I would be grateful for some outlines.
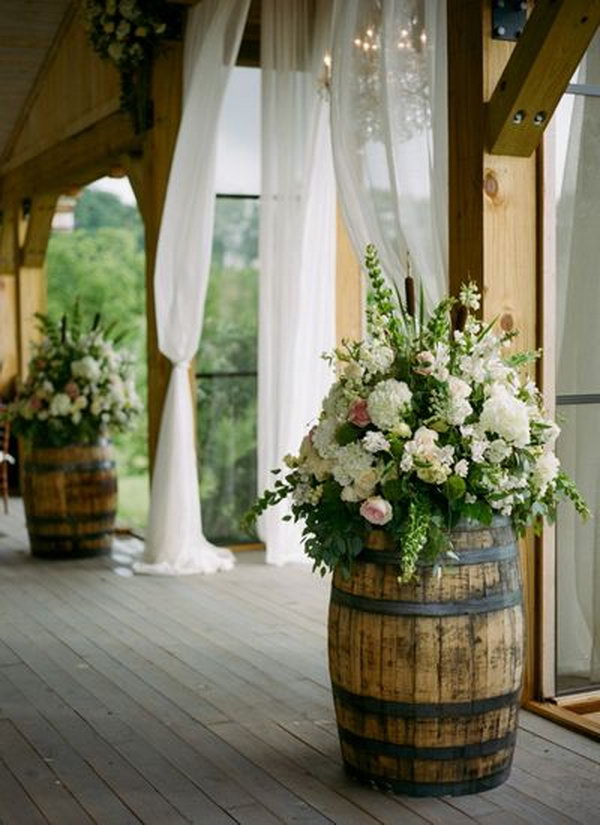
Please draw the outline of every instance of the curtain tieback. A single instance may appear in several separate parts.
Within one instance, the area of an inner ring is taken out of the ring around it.
[[[186,370],[186,372],[189,368],[190,364],[190,362],[185,360],[183,361],[178,361],[172,362],[173,369],[177,369]]]

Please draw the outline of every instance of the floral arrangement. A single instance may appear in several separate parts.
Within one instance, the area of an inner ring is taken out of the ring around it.
[[[149,125],[148,113],[137,111],[148,102],[142,98],[149,94],[149,88],[136,89],[136,71],[141,75],[137,80],[143,86],[149,86],[149,71],[141,71],[148,68],[158,46],[165,39],[180,37],[182,25],[182,10],[178,5],[161,0],[83,0],[82,7],[83,23],[93,47],[101,57],[112,61],[121,73],[121,101],[123,109],[132,113],[136,129],[140,131]]]
[[[63,446],[75,443],[92,443],[109,430],[119,432],[129,428],[141,405],[135,389],[131,357],[126,351],[117,351],[118,338],[110,339],[111,328],[103,328],[99,313],[95,317],[90,329],[83,329],[79,308],[76,303],[70,323],[65,315],[60,322],[53,321],[49,316],[37,315],[43,337],[33,348],[27,381],[19,388],[16,399],[9,405],[5,414],[12,422],[14,431],[40,446]]]
[[[304,549],[321,573],[340,565],[348,573],[353,558],[360,553],[367,530],[382,530],[397,549],[400,582],[412,580],[420,564],[440,566],[454,557],[448,531],[463,518],[490,524],[495,514],[509,517],[518,535],[531,525],[539,531],[544,519],[553,520],[559,498],[569,498],[583,517],[590,513],[571,479],[561,470],[553,448],[560,428],[544,411],[539,391],[526,374],[526,368],[540,353],[509,353],[506,348],[516,333],[494,333],[494,323],[484,326],[475,314],[481,305],[475,284],[464,285],[458,298],[445,298],[426,319],[421,296],[418,318],[408,313],[402,302],[385,284],[374,247],[367,247],[366,264],[372,288],[367,316],[368,338],[363,342],[347,341],[327,359],[340,365],[338,377],[324,400],[318,422],[304,438],[297,456],[285,456],[288,472],[276,480],[274,489],[266,491],[246,517],[248,526],[268,507],[291,498],[291,514],[284,518],[304,521]]]

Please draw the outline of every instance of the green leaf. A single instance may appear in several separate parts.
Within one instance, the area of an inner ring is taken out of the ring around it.
[[[349,422],[346,422],[337,428],[335,437],[337,442],[341,447],[357,441],[362,431],[357,427]]]
[[[455,475],[451,475],[446,482],[445,487],[446,496],[450,502],[455,501],[464,497],[466,490],[466,482],[462,477]]]

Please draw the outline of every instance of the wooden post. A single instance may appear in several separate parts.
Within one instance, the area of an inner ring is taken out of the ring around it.
[[[487,321],[497,316],[502,330],[518,329],[520,333],[516,346],[520,349],[534,349],[538,341],[537,322],[538,271],[537,238],[537,168],[535,155],[530,158],[491,155],[486,152],[485,135],[485,106],[514,48],[514,43],[492,39],[491,0],[448,0],[449,183],[450,289],[455,295],[461,282],[468,279],[475,280],[483,291],[482,314]],[[535,591],[536,579],[534,543],[531,536],[522,545],[524,584],[528,614],[528,653],[526,665],[524,700],[530,699],[536,691],[537,632]]]
[[[19,359],[19,375],[23,380],[26,376],[30,356],[31,344],[39,335],[35,314],[47,310],[47,275],[45,259],[58,194],[36,195],[31,202],[29,214],[26,218],[21,249],[17,283],[18,303]]]
[[[182,44],[173,44],[158,57],[153,67],[152,94],[154,109],[154,124],[145,137],[142,156],[123,158],[144,221],[145,237],[148,381],[148,407],[149,431],[148,436],[150,469],[153,465],[158,438],[162,409],[171,368],[168,360],[158,350],[153,282],[158,236],[171,164],[180,121],[182,92]]]
[[[7,199],[2,203],[2,220],[0,226],[0,398],[6,398],[11,395],[15,378],[18,374],[19,365],[18,354],[17,290],[18,250],[17,223],[18,212],[16,203]]]

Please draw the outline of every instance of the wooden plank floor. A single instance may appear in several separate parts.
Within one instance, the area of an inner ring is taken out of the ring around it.
[[[326,615],[329,585],[304,566],[267,567],[258,553],[240,554],[234,572],[174,579],[131,575],[132,544],[121,546],[113,559],[48,563],[29,557],[19,502],[11,501],[11,516],[0,516],[0,700],[0,822],[4,825],[64,825],[145,823],[156,825],[241,823],[248,825],[279,823],[362,825],[381,823],[460,825],[475,822],[490,825],[600,823],[600,745],[523,712],[514,767],[508,784],[478,796],[428,800],[389,796],[350,782],[341,771],[326,665]]]

